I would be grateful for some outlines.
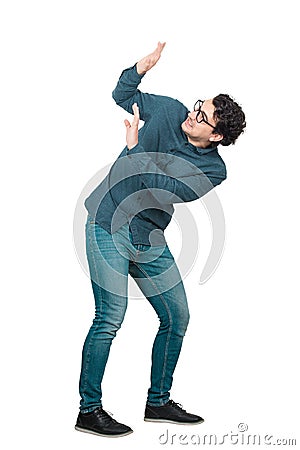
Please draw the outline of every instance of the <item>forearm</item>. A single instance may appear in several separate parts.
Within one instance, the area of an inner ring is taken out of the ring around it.
[[[154,153],[145,152],[140,144],[127,151],[127,154],[146,187],[150,190],[152,194],[160,203],[169,204],[187,202],[193,201],[201,197],[222,181],[215,178],[210,178],[197,167],[180,158],[173,155],[153,152]]]
[[[135,99],[138,94],[138,90],[137,88],[140,83],[143,76],[138,74],[136,70],[136,65],[126,69],[122,72],[120,77],[115,88],[112,93],[113,98],[117,104],[122,106],[126,104],[129,100],[133,100],[129,107],[131,108],[133,103],[136,101]],[[124,109],[129,109],[128,107]]]
[[[148,120],[157,106],[157,96],[153,94],[144,93],[139,90],[138,87],[143,77],[144,76],[137,73],[136,66],[132,67],[124,70],[121,75],[115,88],[113,91],[112,96],[116,103],[128,112],[132,114],[132,107],[134,103],[138,104],[140,112],[140,118],[144,121]]]
[[[160,57],[165,44],[159,42],[156,49],[150,54],[143,58],[133,66],[123,71],[120,77],[116,87],[113,92],[112,95],[117,104],[130,113],[132,113],[132,107],[134,103],[138,104],[140,111],[140,118],[145,121],[151,116],[156,104],[156,96],[155,95],[143,93],[137,89],[143,76],[156,64]]]

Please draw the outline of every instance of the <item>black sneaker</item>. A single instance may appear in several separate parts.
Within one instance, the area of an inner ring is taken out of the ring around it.
[[[97,435],[107,437],[118,437],[125,436],[133,432],[131,428],[123,424],[119,423],[114,419],[105,411],[99,407],[93,411],[89,413],[84,414],[80,412],[78,416],[77,421],[75,428],[76,430]]]
[[[158,407],[146,405],[145,414],[144,420],[151,422],[164,422],[180,424],[189,424],[189,425],[202,423],[205,420],[199,416],[192,414],[188,413],[183,409],[181,405],[171,400],[167,404]]]

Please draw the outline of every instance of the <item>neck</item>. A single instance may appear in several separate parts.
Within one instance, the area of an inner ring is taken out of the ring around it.
[[[206,140],[205,141],[200,139],[199,140],[190,138],[191,137],[187,136],[188,141],[193,145],[199,148],[207,148],[213,145],[212,144],[210,141]]]

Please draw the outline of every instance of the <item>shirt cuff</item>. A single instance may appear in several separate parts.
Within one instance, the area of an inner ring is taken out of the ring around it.
[[[133,147],[129,150],[127,146],[126,147],[126,156],[127,154],[130,158],[130,155],[138,153],[144,152],[144,149],[142,145],[138,143],[138,144]]]
[[[128,81],[130,82],[138,85],[141,81],[145,74],[138,74],[137,69],[137,63],[132,66],[128,68],[123,70],[121,74],[120,78],[127,78],[129,77]]]
[[[137,71],[137,63],[135,63],[134,66],[131,67],[135,70],[134,71],[136,76],[140,78],[138,79],[142,79],[145,75],[147,73],[141,74],[140,75]]]

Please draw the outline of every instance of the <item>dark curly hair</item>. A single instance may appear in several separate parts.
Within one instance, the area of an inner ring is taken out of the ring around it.
[[[214,116],[213,116],[217,124],[216,125],[214,132],[223,135],[223,139],[217,143],[226,146],[234,144],[239,135],[244,132],[245,126],[246,128],[245,115],[241,108],[229,95],[225,94],[220,94],[213,98],[213,104],[215,107]]]

